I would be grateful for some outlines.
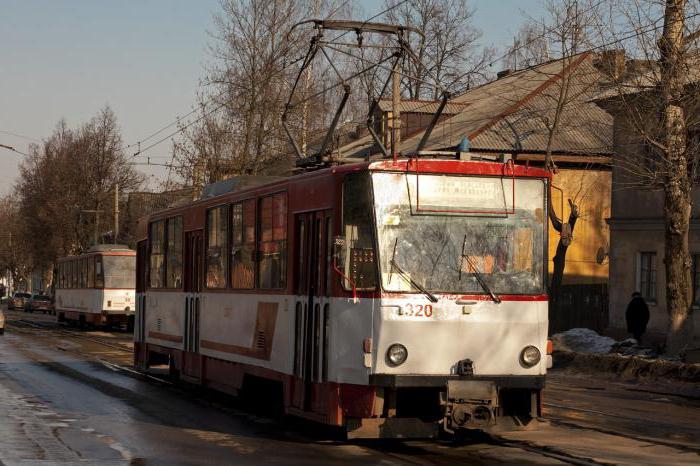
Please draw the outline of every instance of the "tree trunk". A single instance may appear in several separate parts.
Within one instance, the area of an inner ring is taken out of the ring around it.
[[[553,262],[553,271],[549,291],[550,299],[553,303],[557,303],[560,297],[561,287],[566,264],[566,257],[567,251],[573,237],[574,228],[579,215],[577,206],[569,199],[571,210],[568,222],[569,230],[567,237],[565,230],[561,225],[558,230],[562,235],[559,240]]]
[[[692,184],[688,174],[686,151],[686,125],[684,111],[680,104],[683,93],[683,40],[685,0],[666,0],[663,35],[659,41],[661,78],[663,137],[666,149],[664,165],[665,267],[666,277],[666,304],[669,320],[667,339],[667,353],[677,355],[686,348],[691,341],[693,332],[690,313],[691,297],[690,257],[688,246],[688,240],[692,202],[691,195]]]

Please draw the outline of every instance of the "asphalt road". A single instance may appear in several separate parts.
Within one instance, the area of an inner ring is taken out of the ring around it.
[[[236,400],[149,380],[120,369],[131,363],[130,336],[121,333],[57,331],[50,316],[9,313],[6,336],[0,338],[0,415],[5,421],[0,424],[0,465],[101,464],[165,465],[226,464],[436,464],[699,464],[698,400],[646,392],[602,380],[598,381],[564,374],[553,375],[546,396],[551,423],[544,423],[537,429],[505,434],[495,439],[479,436],[462,443],[443,441],[344,442],[325,428],[290,419],[274,420],[255,414]]]

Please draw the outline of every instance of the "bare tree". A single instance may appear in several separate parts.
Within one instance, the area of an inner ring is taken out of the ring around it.
[[[115,115],[109,107],[105,107],[90,121],[78,129],[70,129],[64,120],[59,122],[53,135],[42,144],[33,146],[28,157],[20,168],[21,176],[15,188],[16,203],[24,214],[20,216],[18,235],[22,237],[31,258],[31,264],[36,269],[50,270],[57,257],[85,250],[93,242],[93,231],[100,237],[108,233],[114,241],[111,221],[113,210],[115,185],[123,192],[139,187],[143,178],[128,163],[122,149],[122,142]],[[101,211],[100,221],[94,211]]]
[[[482,33],[474,24],[474,9],[470,8],[466,0],[410,0],[402,4],[397,0],[386,0],[387,9],[386,21],[418,28],[424,35],[412,34],[408,39],[422,66],[406,61],[406,77],[403,81],[409,97],[413,99],[429,98],[438,99],[440,93],[438,89],[428,84],[436,81],[449,90],[468,88],[485,80],[489,61],[493,52],[487,48],[480,48],[478,42]]]
[[[586,50],[593,46],[593,28],[597,4],[591,1],[566,0],[546,2],[546,17],[540,21],[532,19],[523,25],[505,58],[505,63],[514,67],[518,62],[521,67],[531,66],[544,59],[555,59],[552,65],[533,68],[532,72],[537,74],[537,80],[544,83],[551,82],[538,96],[538,100],[525,103],[518,114],[521,121],[510,121],[510,126],[518,140],[528,138],[521,130],[530,130],[532,121],[536,121],[543,127],[546,142],[544,164],[546,169],[555,172],[554,153],[557,148],[557,139],[572,129],[571,124],[580,125],[580,119],[569,116],[577,111],[578,105],[592,98],[598,91],[600,83],[600,74],[589,66],[580,66],[587,59]],[[568,219],[559,217],[550,201],[549,216],[554,228],[560,235],[553,261],[553,267],[550,285],[550,297],[553,303],[559,302],[562,283],[566,266],[566,255],[573,238],[574,229],[581,214],[577,199],[583,199],[579,194],[568,197],[569,212]],[[596,131],[596,127],[589,130]]]
[[[665,292],[666,308],[669,316],[666,349],[669,354],[679,354],[689,345],[693,337],[691,261],[688,242],[692,204],[693,188],[697,185],[698,157],[697,135],[700,128],[700,102],[697,97],[700,88],[697,77],[700,61],[695,45],[700,34],[697,5],[683,0],[666,0],[662,2],[650,1],[620,2],[617,14],[625,19],[628,30],[632,26],[634,34],[612,28],[613,21],[600,21],[599,31],[624,49],[626,57],[612,76],[614,85],[609,94],[608,108],[617,116],[619,126],[629,132],[630,147],[623,147],[615,162],[626,175],[625,184],[636,189],[659,192],[663,199]]]

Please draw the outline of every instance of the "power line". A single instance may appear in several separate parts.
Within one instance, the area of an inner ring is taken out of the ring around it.
[[[146,137],[139,140],[135,143],[124,146],[123,150],[129,149],[135,147],[140,147],[137,151],[129,157],[129,160],[134,158],[142,154],[146,151],[158,145],[186,129],[196,122],[201,121],[204,117],[214,113],[224,107],[226,104],[221,104],[212,111],[181,127],[175,131],[142,149],[140,148],[141,144],[151,139],[177,124],[184,119],[196,113],[199,109],[195,108],[182,117],[178,118],[155,131]],[[374,15],[363,22],[365,24],[408,2],[410,0],[403,0],[398,3]],[[278,74],[302,60],[305,56],[301,56],[286,64],[278,71]],[[226,92],[225,90],[217,94],[211,96],[206,99],[207,102],[224,95]],[[349,30],[344,32],[330,41],[331,42],[338,40],[350,32]]]
[[[0,144],[0,148],[3,148],[22,155],[25,156],[29,156],[29,154],[22,152],[14,148],[14,147],[2,144]]]
[[[1,133],[17,137],[23,139],[39,143],[43,142],[42,141],[38,139],[13,132],[4,130],[0,130],[0,134]]]

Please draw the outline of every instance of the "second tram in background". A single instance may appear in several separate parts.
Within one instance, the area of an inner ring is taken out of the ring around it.
[[[130,329],[133,325],[135,306],[135,251],[119,245],[98,245],[83,254],[60,259],[57,266],[57,277],[55,291],[55,308],[58,321],[83,325],[88,324],[98,326],[125,326]]]

